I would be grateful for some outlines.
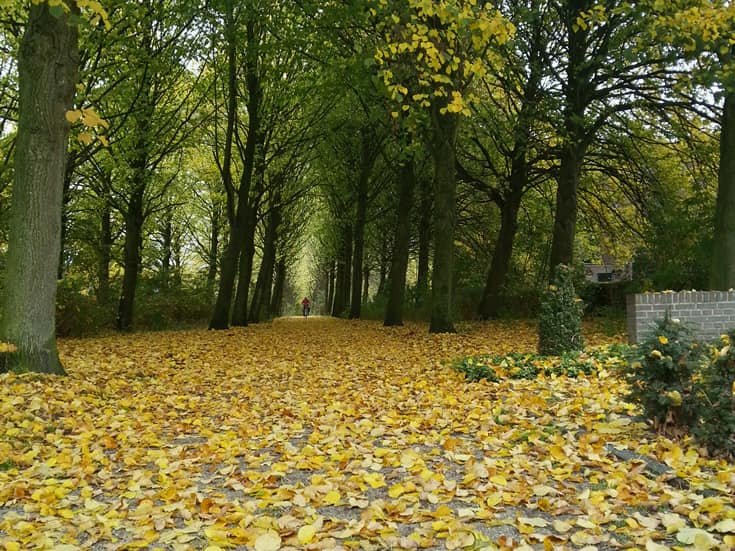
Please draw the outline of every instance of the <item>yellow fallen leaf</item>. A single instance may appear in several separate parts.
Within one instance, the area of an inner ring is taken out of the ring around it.
[[[362,476],[364,480],[371,488],[375,489],[386,486],[384,479],[382,474],[378,473],[370,473]]]
[[[281,539],[278,533],[272,530],[270,530],[257,537],[254,543],[255,551],[278,551],[281,547]]]
[[[730,518],[721,521],[717,523],[713,526],[713,530],[720,533],[735,533],[735,519]]]
[[[339,492],[335,490],[330,491],[324,496],[323,503],[329,505],[335,505],[340,502],[341,496]]]
[[[562,520],[556,520],[552,522],[553,529],[560,533],[565,533],[572,529],[572,525],[569,523]]]
[[[313,540],[316,533],[316,528],[312,525],[306,525],[301,527],[298,531],[297,537],[299,542],[303,545],[305,545],[309,543]]]
[[[501,475],[495,475],[491,477],[490,476],[490,481],[497,485],[502,486],[507,486],[507,481],[505,477]]]
[[[519,517],[518,520],[521,523],[535,527],[542,528],[549,526],[549,522],[542,518],[538,517]]]
[[[405,492],[405,488],[401,483],[391,486],[388,492],[389,496],[390,497],[395,499],[401,495]]]
[[[503,498],[502,493],[498,492],[491,494],[487,497],[485,502],[489,507],[493,507],[497,505],[503,501]]]
[[[451,550],[462,548],[469,547],[475,544],[475,537],[471,531],[458,531],[456,532],[450,533],[445,542],[446,549]]]

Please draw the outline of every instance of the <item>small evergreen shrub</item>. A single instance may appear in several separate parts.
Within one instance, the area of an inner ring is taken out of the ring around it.
[[[702,403],[699,422],[694,426],[692,431],[695,437],[711,449],[735,458],[735,329],[731,330],[728,335],[723,335],[720,343],[713,347],[710,361],[705,364],[698,385],[700,389],[698,393]]]
[[[690,328],[684,324],[667,316],[664,320],[657,322],[654,333],[636,348],[631,356],[629,369],[626,377],[631,387],[629,399],[641,405],[646,416],[652,420],[656,428],[674,428],[691,427],[695,425],[700,416],[700,406],[695,380],[697,375],[701,370],[704,350],[696,341]]]
[[[582,319],[583,305],[581,300],[576,296],[571,269],[565,265],[561,264],[555,267],[551,283],[542,295],[539,317],[539,354],[560,356],[566,352],[582,350],[584,343],[582,335]]]

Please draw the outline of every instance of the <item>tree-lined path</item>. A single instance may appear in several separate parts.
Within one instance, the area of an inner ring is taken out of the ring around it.
[[[625,545],[658,550],[687,541],[697,549],[726,548],[733,542],[735,467],[702,458],[694,447],[654,436],[632,418],[638,412],[623,400],[624,390],[613,365],[598,365],[598,374],[573,380],[562,377],[470,383],[450,367],[451,360],[469,355],[535,350],[536,336],[531,324],[490,323],[461,325],[457,334],[427,335],[425,324],[386,328],[378,323],[317,318],[294,318],[224,331],[164,332],[61,341],[58,348],[69,377],[3,374],[0,383],[0,542],[7,549],[346,549],[584,549],[610,549]],[[648,472],[643,461],[624,462],[607,453],[606,444],[633,449],[670,465],[689,487],[684,489]],[[593,346],[607,340],[587,326],[586,340]]]

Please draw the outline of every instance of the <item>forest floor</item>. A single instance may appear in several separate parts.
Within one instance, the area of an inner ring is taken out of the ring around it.
[[[735,549],[735,466],[709,459],[688,440],[676,442],[653,434],[624,399],[625,386],[615,369],[602,365],[595,375],[573,379],[562,377],[470,383],[450,367],[453,360],[467,355],[535,351],[536,335],[533,323],[469,323],[452,335],[429,335],[424,324],[385,329],[380,323],[297,317],[226,331],[177,331],[60,341],[60,352],[69,377],[0,374],[0,549],[94,549],[243,549],[261,551],[304,549],[378,550],[385,549]],[[625,461],[609,453],[611,445],[620,450],[632,450],[673,467],[671,474],[652,475],[642,460]],[[615,340],[587,325],[586,338],[591,347]]]

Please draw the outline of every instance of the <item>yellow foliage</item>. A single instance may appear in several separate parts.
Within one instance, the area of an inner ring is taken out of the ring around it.
[[[735,466],[698,455],[688,441],[673,443],[650,432],[623,400],[628,389],[613,369],[603,378],[516,380],[468,384],[449,365],[456,357],[533,351],[537,340],[533,323],[468,323],[458,335],[429,335],[423,325],[387,328],[377,323],[314,318],[284,320],[226,331],[190,331],[114,336],[59,342],[59,350],[69,377],[0,374],[0,549],[73,549],[75,533],[115,549],[326,549],[474,549],[511,548],[546,549],[599,546],[624,539],[654,551],[665,540],[699,548],[728,548],[734,536]],[[692,488],[684,491],[644,472],[642,462],[623,462],[607,453],[607,444],[639,451],[671,466]],[[510,531],[515,539],[489,542],[476,529],[480,522]],[[610,341],[587,325],[585,339],[594,345]]]

